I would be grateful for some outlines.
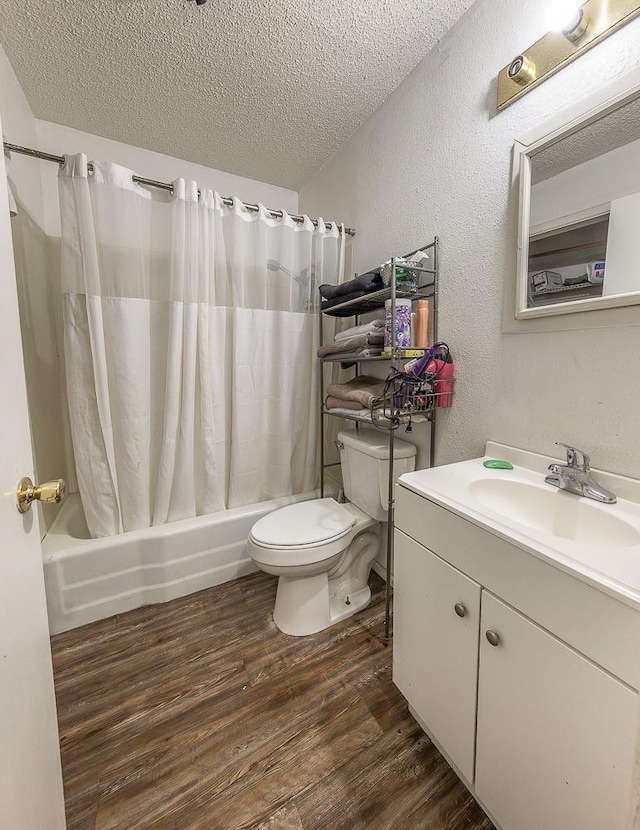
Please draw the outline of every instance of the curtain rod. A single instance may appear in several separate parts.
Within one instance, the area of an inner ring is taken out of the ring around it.
[[[65,164],[65,157],[3,141],[5,151],[12,152],[47,161],[54,162],[60,165]],[[140,184],[172,192],[173,184],[133,175],[133,181]],[[266,209],[273,218],[283,218],[283,211],[275,209]],[[245,208],[252,212],[258,212],[260,206],[243,202]],[[221,197],[222,202],[227,206],[233,206],[233,199],[229,197]],[[304,222],[304,216],[294,215],[290,217],[293,221],[300,223]],[[345,235],[354,236],[356,232],[354,228],[345,228]],[[334,225],[340,230],[340,224],[331,220],[327,225]],[[319,225],[317,220],[311,220],[315,228]]]

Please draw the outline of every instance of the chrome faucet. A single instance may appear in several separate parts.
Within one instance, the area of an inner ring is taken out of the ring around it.
[[[586,453],[574,447],[557,441],[557,445],[566,448],[567,460],[566,465],[554,463],[550,465],[548,469],[550,474],[546,476],[545,482],[558,488],[574,494],[608,504],[614,504],[617,500],[615,495],[600,485],[592,478],[590,470],[590,458]]]

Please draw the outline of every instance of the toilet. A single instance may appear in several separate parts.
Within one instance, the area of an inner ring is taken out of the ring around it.
[[[288,635],[303,636],[318,632],[350,616],[368,605],[371,597],[368,581],[371,565],[380,548],[380,525],[387,520],[389,455],[388,436],[379,430],[365,428],[339,432],[338,443],[346,503],[342,504],[331,498],[316,499],[283,507],[262,518],[253,527],[248,538],[248,551],[251,558],[261,570],[279,577],[273,619],[279,629]],[[398,476],[415,469],[416,446],[397,439],[394,444],[394,475]]]

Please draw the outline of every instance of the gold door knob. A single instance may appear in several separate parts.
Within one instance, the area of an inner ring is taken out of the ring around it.
[[[64,479],[53,480],[37,486],[33,484],[30,478],[26,477],[20,480],[17,491],[17,505],[19,512],[24,513],[28,512],[31,508],[33,502],[37,500],[46,503],[61,503],[64,499],[66,495],[66,485]]]

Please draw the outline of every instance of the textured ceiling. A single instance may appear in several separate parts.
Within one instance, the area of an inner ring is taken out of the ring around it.
[[[0,4],[0,39],[37,117],[231,172],[296,189],[310,179],[396,87],[458,19],[474,0],[328,0],[324,3],[295,0],[212,0],[200,7],[187,0],[4,0]]]

